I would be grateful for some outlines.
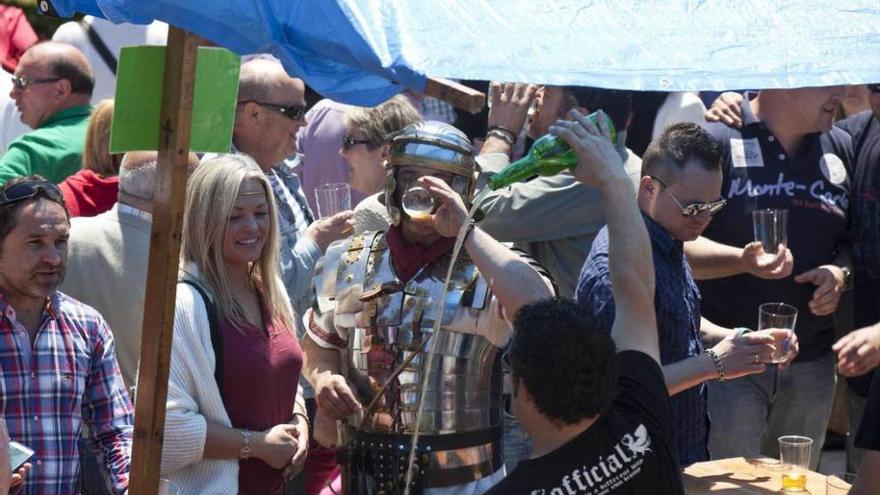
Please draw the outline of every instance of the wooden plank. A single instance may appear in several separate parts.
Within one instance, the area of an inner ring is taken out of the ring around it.
[[[172,26],[169,30],[165,66],[158,165],[154,196],[150,250],[137,389],[134,440],[130,484],[130,495],[152,495],[157,493],[162,453],[165,414],[181,236],[186,183],[197,47],[199,40],[196,36]]]
[[[476,113],[481,111],[485,105],[486,101],[486,94],[458,83],[447,79],[437,78],[429,78],[424,89],[424,95],[431,96],[440,99],[449,103],[455,107],[465,110],[471,113]]]
[[[780,493],[782,486],[782,473],[778,460],[766,458],[748,459],[740,457],[697,463],[688,466],[684,471],[684,481],[685,493],[689,495],[706,495],[718,493],[734,493],[748,495],[774,495]],[[820,494],[825,493],[825,476],[819,473],[807,471],[807,492],[814,494]]]

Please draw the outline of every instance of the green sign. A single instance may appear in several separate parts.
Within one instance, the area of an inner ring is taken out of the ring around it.
[[[157,150],[159,146],[161,108],[165,61],[165,46],[134,46],[122,48],[118,65],[114,111],[111,134],[110,151],[116,153],[139,150]],[[214,47],[199,47],[197,57],[190,146],[191,151],[224,153],[230,150],[238,86],[240,61],[239,56],[226,49]]]

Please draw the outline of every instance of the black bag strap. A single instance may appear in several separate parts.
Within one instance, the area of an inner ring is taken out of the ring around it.
[[[209,322],[212,347],[215,355],[215,371],[214,373],[215,379],[222,396],[223,384],[223,349],[222,334],[217,321],[217,311],[212,299],[208,295],[204,288],[196,282],[188,279],[180,279],[179,282],[190,286],[198,292],[204,301]]]
[[[82,29],[88,37],[91,43],[110,70],[115,76],[117,72],[117,58],[105,43],[94,28],[83,18],[79,23]]]

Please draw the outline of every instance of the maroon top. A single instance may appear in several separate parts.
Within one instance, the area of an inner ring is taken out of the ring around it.
[[[303,359],[302,350],[292,331],[271,319],[267,308],[263,307],[263,318],[266,329],[250,325],[244,328],[237,328],[225,319],[221,324],[223,347],[223,386],[221,392],[225,407],[234,428],[262,431],[291,420]],[[260,459],[251,458],[240,461],[239,484],[239,494],[254,495],[282,493],[284,482],[281,470],[275,470]],[[259,302],[264,306],[262,297]]]

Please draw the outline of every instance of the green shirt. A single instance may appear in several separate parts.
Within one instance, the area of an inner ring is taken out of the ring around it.
[[[89,104],[65,109],[52,115],[36,129],[15,139],[9,146],[7,151],[0,159],[0,184],[17,177],[38,174],[55,183],[59,183],[80,169],[86,133],[92,108]]]

